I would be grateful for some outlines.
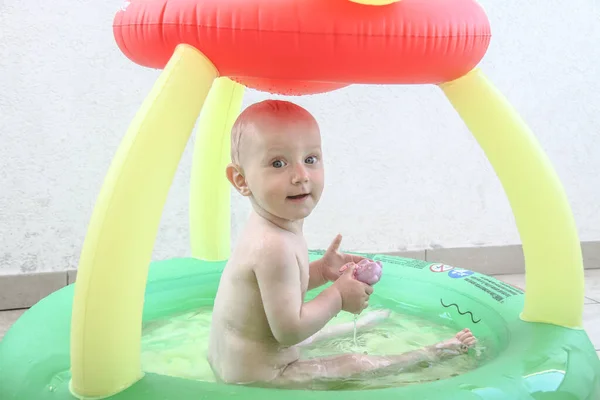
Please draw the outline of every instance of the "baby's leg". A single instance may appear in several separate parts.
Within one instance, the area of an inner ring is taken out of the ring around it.
[[[327,326],[312,336],[297,345],[298,346],[308,346],[320,341],[326,340],[353,332],[354,328],[354,322],[349,322]],[[391,312],[388,310],[377,310],[366,314],[358,319],[357,318],[356,326],[357,330],[372,326],[385,319],[388,318]]]
[[[456,334],[454,338],[417,350],[397,355],[383,356],[375,356],[359,354],[347,354],[323,358],[298,361],[291,364],[285,368],[280,376],[270,383],[279,387],[304,387],[315,381],[333,381],[360,377],[358,376],[369,374],[369,376],[397,373],[415,366],[420,363],[438,361],[442,359],[457,356],[466,352],[477,341],[470,331],[466,329]]]

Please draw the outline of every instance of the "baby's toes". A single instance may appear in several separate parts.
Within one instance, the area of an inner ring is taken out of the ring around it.
[[[471,347],[476,343],[476,339],[472,332],[468,331],[461,331],[458,336],[457,334],[457,339],[465,345],[469,347]]]
[[[459,341],[463,341],[463,337],[464,339],[470,332],[471,331],[466,328],[461,331],[458,332],[455,336]]]
[[[471,340],[475,339],[474,335],[473,334],[470,330],[467,329],[462,331],[457,334],[457,339],[463,342],[471,341]]]

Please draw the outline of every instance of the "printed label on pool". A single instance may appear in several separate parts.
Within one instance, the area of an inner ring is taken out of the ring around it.
[[[459,279],[464,278],[473,274],[474,274],[474,272],[460,268],[458,268],[451,270],[448,274],[448,276],[455,279]]]
[[[450,271],[455,268],[455,267],[443,264],[432,264],[429,268],[431,271],[437,273],[441,273]]]
[[[483,276],[476,276],[472,277],[468,277],[465,281],[470,284],[487,293],[496,301],[502,303],[506,299],[510,297],[523,294],[523,291],[508,284],[491,277]]]

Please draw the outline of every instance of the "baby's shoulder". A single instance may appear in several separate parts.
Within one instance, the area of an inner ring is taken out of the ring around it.
[[[286,264],[294,263],[298,260],[296,256],[297,252],[292,242],[284,235],[265,232],[261,237],[254,241],[252,245],[247,249],[249,250],[248,254],[249,258],[255,266],[283,265]]]

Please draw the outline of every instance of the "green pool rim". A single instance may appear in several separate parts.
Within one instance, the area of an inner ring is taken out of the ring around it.
[[[493,342],[497,355],[476,369],[453,378],[401,387],[373,389],[381,400],[394,399],[537,399],[536,394],[561,393],[568,399],[593,399],[600,395],[600,361],[585,331],[544,324],[524,322],[519,317],[525,299],[522,290],[485,275],[438,263],[376,254],[364,254],[369,258],[380,260],[384,266],[383,279],[377,284],[370,304],[426,317],[455,328],[468,327],[479,337]],[[46,297],[22,315],[0,342],[0,396],[3,400],[44,399],[75,399],[69,390],[69,339],[73,285],[69,285]],[[145,295],[143,321],[146,322],[212,303],[224,262],[206,262],[190,258],[177,258],[154,262],[150,266]],[[365,390],[322,391],[280,390],[206,382],[146,373],[143,378],[132,386],[108,398],[112,400],[198,399],[204,393],[211,399],[235,396],[246,400],[285,395],[287,399],[316,399],[332,400],[342,397],[346,400],[363,399]],[[323,252],[310,251],[311,260],[318,258]],[[311,299],[321,289],[316,289],[306,296]]]

